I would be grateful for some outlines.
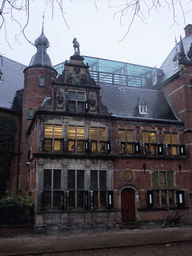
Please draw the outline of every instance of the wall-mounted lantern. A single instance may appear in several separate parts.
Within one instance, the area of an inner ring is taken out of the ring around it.
[[[146,164],[144,162],[143,167],[144,173],[145,175],[146,168]]]
[[[178,166],[180,173],[181,174],[182,167],[180,163]]]

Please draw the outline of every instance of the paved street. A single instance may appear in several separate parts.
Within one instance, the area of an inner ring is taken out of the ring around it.
[[[2,238],[0,240],[0,255],[23,255],[36,254],[41,255],[45,254],[50,255],[51,253],[68,252],[59,255],[105,255],[162,255],[169,255],[170,251],[172,255],[188,255],[192,255],[192,248],[190,242],[192,243],[192,230],[191,226],[183,226],[185,227],[161,228],[141,229],[129,230],[92,233],[92,234],[85,233],[73,235],[61,236],[22,236]],[[182,246],[184,242],[189,242],[188,247]],[[175,254],[172,254],[172,245],[175,249]],[[177,242],[178,243],[176,249],[172,244]],[[113,249],[115,248],[125,248],[123,249]],[[156,245],[161,245],[160,247],[156,247]],[[181,250],[185,248],[185,252]],[[74,252],[75,249],[78,252]]]
[[[133,247],[121,248],[109,249],[89,250],[81,252],[67,252],[63,253],[45,254],[40,255],[43,256],[92,256],[123,256],[127,255],[134,256],[134,255],[141,256],[165,256],[169,255],[174,256],[180,256],[182,255],[187,256],[191,256],[192,254],[192,242],[186,242],[184,243],[173,243],[162,245],[145,246]]]

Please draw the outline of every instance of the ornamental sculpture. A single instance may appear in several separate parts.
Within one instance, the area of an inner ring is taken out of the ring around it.
[[[72,44],[73,42],[74,51],[74,55],[80,55],[80,45],[78,41],[77,42],[77,38],[74,38]]]

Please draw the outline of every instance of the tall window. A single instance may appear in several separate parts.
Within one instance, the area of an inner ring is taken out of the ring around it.
[[[175,201],[174,182],[174,172],[172,171],[154,171],[152,174],[152,182],[153,196],[153,200],[154,206],[171,206],[175,205]]]
[[[150,154],[154,155],[156,154],[156,150],[157,144],[156,146],[157,140],[157,138],[156,131],[142,131],[142,136],[143,150],[143,154]]]
[[[33,111],[34,113],[33,108],[28,108],[28,119],[32,119],[33,117],[33,113],[34,115]]]
[[[91,184],[92,196],[92,200],[93,208],[99,208],[106,207],[106,201],[107,191],[106,193],[107,187],[107,175],[105,170],[99,170],[101,171],[95,170],[91,170]]]
[[[47,124],[45,125],[44,136],[44,149],[47,151],[61,151],[62,149],[62,127],[61,125],[57,125]]]
[[[164,135],[164,140],[166,148],[166,154],[169,155],[178,155],[178,134],[176,133],[171,133],[165,132]]]
[[[134,144],[134,135],[133,130],[128,130],[120,129],[119,131],[118,129],[118,133],[119,149],[119,153],[122,154],[133,154],[134,152],[133,146]]]
[[[39,86],[44,87],[45,85],[45,77],[44,76],[40,76],[39,79]]]
[[[68,197],[69,203],[69,207],[72,208],[80,207],[81,208],[85,206],[85,194],[84,187],[85,185],[84,170],[68,170],[68,176],[67,181],[69,193]]]
[[[61,206],[61,190],[60,192],[61,186],[61,170],[55,170],[45,169],[44,172],[44,181],[43,185],[44,193],[44,207],[47,208],[57,208]]]
[[[90,132],[91,148],[91,152],[94,153],[106,153],[106,128],[92,127],[90,127]]]
[[[68,150],[71,152],[75,152],[80,153],[84,152],[85,138],[85,127],[77,126],[68,126]]]
[[[69,91],[68,94],[68,98],[69,100],[68,105],[69,111],[73,112],[84,113],[85,109],[85,92],[71,91]]]

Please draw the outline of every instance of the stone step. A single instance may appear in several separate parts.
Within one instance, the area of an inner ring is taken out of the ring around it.
[[[124,223],[120,224],[120,229],[136,229],[141,227],[141,224],[137,222],[130,222],[128,223]]]

